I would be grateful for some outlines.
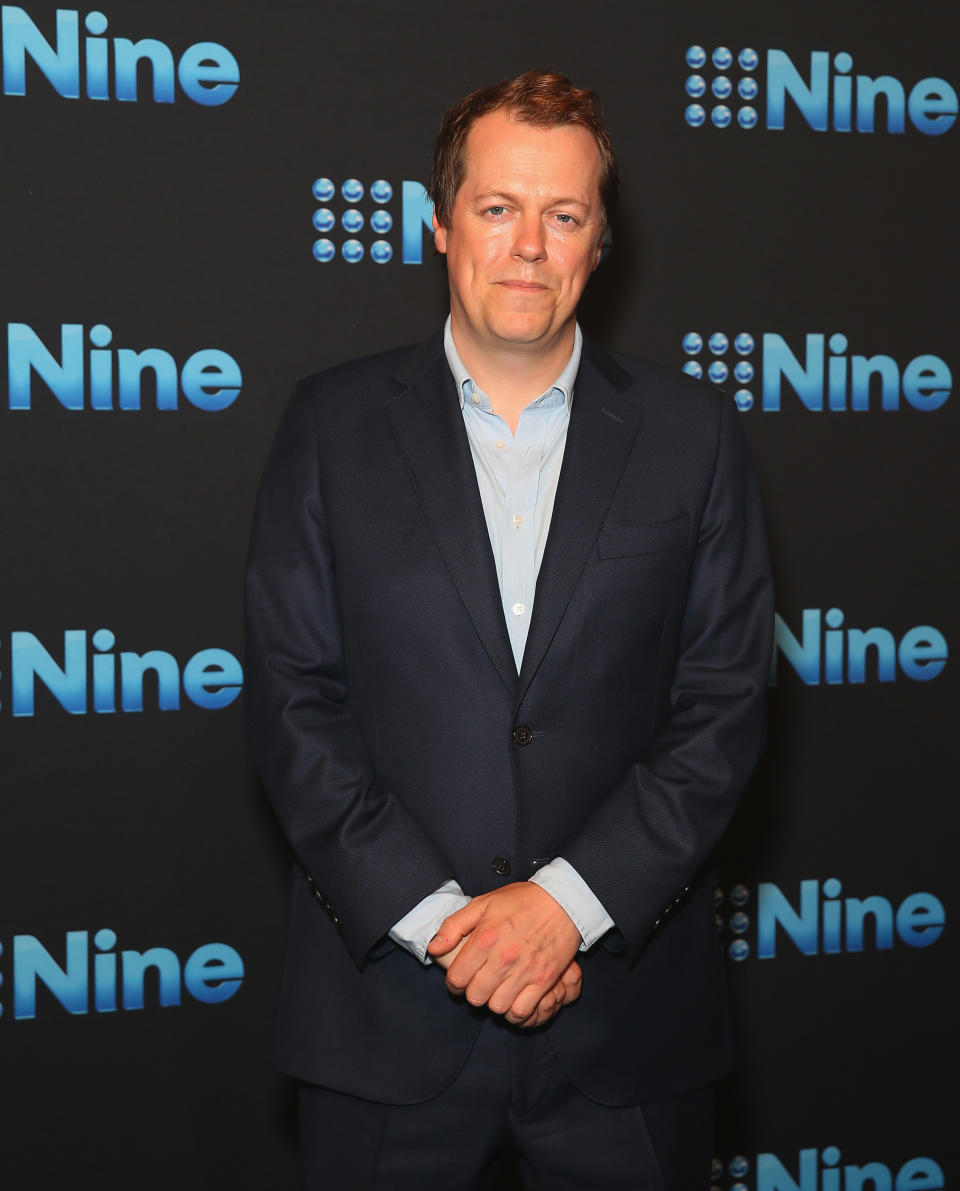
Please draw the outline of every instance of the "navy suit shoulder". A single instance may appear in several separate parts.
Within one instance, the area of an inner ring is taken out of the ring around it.
[[[724,405],[733,405],[732,398],[716,386],[689,376],[677,368],[636,356],[604,348],[592,341],[585,339],[584,358],[616,384],[618,377],[626,379],[638,400],[648,404],[664,404],[685,419],[703,419],[707,425],[714,425]]]
[[[348,360],[307,376],[298,382],[294,394],[294,400],[306,400],[326,416],[332,412],[331,405],[341,409],[345,398],[349,396],[348,412],[368,413],[421,378],[443,357],[443,332],[436,332],[427,340]]]

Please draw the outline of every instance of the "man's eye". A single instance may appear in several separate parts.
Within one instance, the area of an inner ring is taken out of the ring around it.
[[[495,215],[500,215],[504,213],[506,209],[503,205],[495,205],[487,208],[487,213]]]
[[[564,225],[572,225],[576,223],[575,218],[569,214],[565,213],[557,213],[555,217],[557,221]]]

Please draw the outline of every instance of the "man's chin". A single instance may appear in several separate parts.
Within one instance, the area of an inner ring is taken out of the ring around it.
[[[489,329],[492,338],[503,345],[514,345],[518,348],[528,347],[533,348],[552,341],[562,329],[550,320],[542,318],[526,318],[517,317],[495,320],[490,325]]]

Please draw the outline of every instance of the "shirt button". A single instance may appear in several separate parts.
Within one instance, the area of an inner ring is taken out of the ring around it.
[[[530,727],[526,725],[518,725],[513,732],[513,739],[516,744],[520,746],[526,746],[533,740],[533,733]]]
[[[475,390],[471,395],[471,400],[474,405],[479,405],[481,400],[480,396]]]
[[[518,530],[522,526],[523,522],[523,516],[520,514],[515,514],[512,519],[515,526]]]
[[[525,609],[525,604],[521,602],[516,602],[512,607],[512,611],[515,615],[520,616],[524,615]]]
[[[497,450],[501,450],[505,449],[506,445],[505,441],[501,440],[495,441],[495,447]]]
[[[495,857],[491,862],[493,870],[499,875],[504,876],[509,875],[511,871],[511,866],[509,860],[501,857]]]

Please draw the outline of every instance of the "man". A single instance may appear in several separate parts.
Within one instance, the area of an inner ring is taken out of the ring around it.
[[[447,261],[451,311],[446,327],[425,344],[350,363],[301,383],[282,419],[259,497],[248,578],[248,730],[256,762],[296,856],[276,1048],[279,1065],[301,1081],[301,1132],[306,1185],[336,1188],[483,1187],[501,1149],[514,1150],[530,1187],[690,1189],[707,1184],[710,1153],[710,1084],[730,1068],[731,1049],[708,861],[758,754],[772,625],[771,590],[759,507],[735,406],[720,393],[667,370],[608,353],[580,337],[575,307],[599,256],[617,190],[617,166],[596,98],[559,75],[533,72],[468,96],[443,118],[431,183],[436,245]]]

